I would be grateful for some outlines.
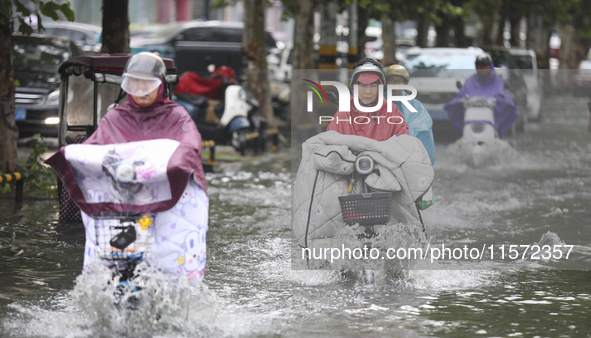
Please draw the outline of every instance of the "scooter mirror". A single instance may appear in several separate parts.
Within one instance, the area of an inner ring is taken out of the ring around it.
[[[375,164],[373,159],[366,155],[364,155],[357,158],[355,164],[355,168],[358,173],[364,175],[370,174],[374,169]]]

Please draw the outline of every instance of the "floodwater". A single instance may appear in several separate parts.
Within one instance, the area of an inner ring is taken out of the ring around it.
[[[182,290],[179,282],[172,287],[161,281],[152,285],[161,291],[148,309],[118,312],[110,302],[98,296],[110,294],[95,286],[101,281],[80,274],[82,265],[83,235],[80,224],[58,223],[58,201],[26,201],[24,208],[15,214],[11,200],[0,199],[0,336],[29,337],[151,336],[164,337],[284,336],[459,337],[572,337],[591,336],[591,274],[588,270],[591,260],[591,174],[591,137],[586,130],[589,114],[585,100],[570,98],[546,99],[543,110],[544,118],[539,124],[529,125],[526,132],[506,139],[518,157],[491,167],[475,168],[459,162],[449,143],[437,143],[434,191],[436,204],[422,213],[431,243],[460,244],[480,248],[484,245],[574,245],[568,260],[511,259],[486,266],[469,260],[420,270],[412,269],[402,278],[392,279],[378,274],[373,282],[342,276],[336,271],[294,270],[291,263],[292,241],[290,226],[290,156],[288,151],[250,158],[240,163],[223,163],[215,174],[208,174],[211,213],[206,276],[202,287]]]

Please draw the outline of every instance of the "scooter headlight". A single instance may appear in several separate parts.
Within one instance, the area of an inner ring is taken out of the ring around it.
[[[370,157],[366,155],[362,155],[357,158],[355,164],[355,168],[358,173],[364,175],[370,174],[374,169],[375,165],[374,160]]]
[[[117,166],[116,171],[116,177],[119,182],[128,182],[132,181],[135,177],[135,168],[132,162],[127,161],[123,161]]]

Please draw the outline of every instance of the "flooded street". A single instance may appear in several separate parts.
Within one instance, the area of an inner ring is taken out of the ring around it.
[[[541,123],[528,125],[527,132],[505,139],[518,154],[514,160],[490,167],[476,169],[459,162],[447,143],[436,141],[435,183],[433,188],[436,204],[422,213],[429,240],[434,244],[460,244],[478,248],[491,245],[574,245],[568,260],[518,259],[490,262],[469,261],[411,269],[405,278],[395,279],[379,274],[371,285],[354,278],[345,278],[335,271],[294,270],[291,261],[293,246],[290,226],[291,158],[288,150],[235,162],[221,164],[216,173],[207,175],[210,203],[207,262],[203,288],[191,289],[191,296],[179,299],[168,316],[141,321],[104,319],[105,310],[84,297],[94,290],[80,278],[84,241],[82,223],[58,223],[58,200],[26,200],[22,210],[14,212],[12,199],[0,200],[0,337],[66,337],[125,336],[194,337],[259,336],[263,337],[344,336],[396,337],[591,336],[591,290],[591,174],[591,136],[587,131],[589,116],[587,100],[568,97],[549,99],[544,103]]]

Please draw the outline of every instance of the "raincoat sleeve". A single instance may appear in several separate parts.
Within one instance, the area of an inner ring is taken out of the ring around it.
[[[466,91],[468,81],[466,81],[466,84],[458,91],[453,99],[445,104],[444,108],[453,126],[462,132],[464,124],[464,118],[465,110],[462,98],[467,94],[467,89]]]
[[[501,139],[510,128],[517,118],[518,114],[517,108],[513,100],[511,94],[507,90],[503,89],[494,95],[496,99],[495,114],[494,112],[495,120],[495,128],[499,135]]]
[[[391,135],[391,136],[400,135],[410,135],[410,132],[408,124],[406,121],[402,121],[404,122],[399,124],[393,125],[395,126]],[[399,111],[394,115],[403,116],[401,112]],[[394,107],[395,109],[397,108],[395,107]]]
[[[427,151],[432,164],[435,162],[435,150],[434,139],[432,129],[433,123],[432,119],[427,110],[419,100],[414,99],[409,101],[412,106],[418,111],[416,112],[411,112],[405,107],[398,107],[403,114],[411,136],[417,137],[423,144]]]
[[[333,118],[327,127],[327,131],[336,131],[342,134],[344,134],[344,132],[343,130],[339,130],[339,126],[336,122],[336,120],[340,119],[344,119],[347,118],[345,113],[341,112],[342,111],[337,111],[333,117]]]

